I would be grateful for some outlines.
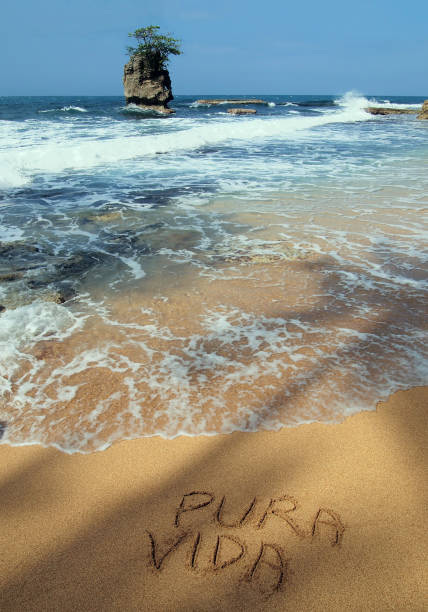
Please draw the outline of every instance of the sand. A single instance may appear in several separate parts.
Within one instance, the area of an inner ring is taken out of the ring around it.
[[[386,403],[379,403],[376,411],[360,413],[337,425],[313,424],[277,431],[165,440],[156,437],[117,443],[104,452],[70,455],[37,446],[20,447],[0,446],[1,540],[0,574],[2,611],[49,610],[67,611],[146,610],[177,611],[252,610],[343,611],[426,610],[427,558],[427,453],[426,449],[428,386],[395,393]]]

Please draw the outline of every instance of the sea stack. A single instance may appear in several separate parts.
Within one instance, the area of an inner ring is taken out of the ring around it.
[[[154,69],[146,60],[142,55],[135,54],[124,67],[124,74],[123,81],[126,104],[134,104],[143,109],[168,114],[174,113],[174,110],[168,108],[168,103],[173,99],[170,76],[168,70],[164,68],[158,69]]]
[[[426,100],[425,100],[422,106],[421,112],[419,113],[417,118],[419,119],[423,119],[428,120],[428,99]]]

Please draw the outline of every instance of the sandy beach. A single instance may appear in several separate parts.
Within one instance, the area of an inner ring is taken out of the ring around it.
[[[168,611],[249,610],[398,610],[421,611],[426,609],[426,533],[427,509],[426,488],[427,461],[426,444],[428,387],[420,387],[397,392],[373,411],[356,414],[337,425],[315,423],[273,432],[244,433],[165,440],[157,437],[121,442],[100,453],[68,455],[51,448],[0,446],[1,529],[1,609],[5,611],[44,610],[163,610]]]
[[[374,2],[368,11],[310,3],[252,3],[128,2],[119,12],[113,2],[57,3],[8,3],[2,13],[5,66],[0,97],[0,612],[428,612],[427,410],[428,406],[428,99],[426,72],[428,2],[395,10]],[[23,42],[16,45],[16,23]]]

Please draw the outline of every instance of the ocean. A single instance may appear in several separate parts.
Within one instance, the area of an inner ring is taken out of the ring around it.
[[[101,450],[115,441],[157,435],[168,437],[276,429],[314,421],[339,422],[352,413],[370,409],[395,390],[427,383],[427,303],[428,121],[418,121],[415,115],[371,116],[363,109],[368,106],[420,108],[424,98],[365,96],[352,92],[342,96],[264,96],[254,116],[231,116],[226,105],[197,104],[198,99],[219,96],[178,96],[170,105],[177,113],[163,118],[124,104],[123,97],[0,97],[0,434],[3,443],[52,445],[68,453]]]

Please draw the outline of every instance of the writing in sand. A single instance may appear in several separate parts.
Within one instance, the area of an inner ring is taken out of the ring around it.
[[[267,541],[262,538],[264,528],[276,521],[276,528],[285,529],[290,537],[309,540],[320,539],[333,547],[340,547],[345,529],[344,525],[338,513],[330,508],[317,508],[310,523],[305,525],[296,519],[295,512],[299,505],[297,500],[289,495],[283,495],[266,500],[255,497],[236,515],[233,509],[227,508],[226,496],[216,499],[215,494],[202,490],[196,490],[184,494],[175,510],[171,528],[174,532],[173,537],[165,538],[165,534],[157,535],[152,531],[147,530],[149,542],[149,566],[156,572],[163,572],[174,552],[183,547],[187,547],[187,556],[184,565],[187,570],[204,574],[208,572],[218,572],[237,565],[242,569],[241,581],[257,589],[266,595],[272,595],[284,589],[289,577],[291,560],[284,549],[275,541]],[[257,551],[251,556],[246,541],[244,526],[261,535]],[[205,527],[210,526],[216,529],[215,536],[207,536],[199,524],[202,519]],[[205,547],[204,562],[200,562],[200,552]],[[235,520],[226,520],[226,508],[229,515],[235,516]],[[242,530],[238,535],[227,530]]]

